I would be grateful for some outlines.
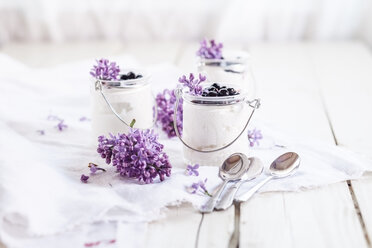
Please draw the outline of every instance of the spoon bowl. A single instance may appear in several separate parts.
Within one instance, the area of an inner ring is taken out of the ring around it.
[[[300,162],[300,158],[298,154],[293,152],[288,152],[283,154],[273,161],[270,166],[269,169],[270,174],[275,178],[280,178],[289,176],[295,173],[298,168],[299,168]]]
[[[201,212],[206,213],[212,212],[226,186],[229,182],[238,180],[242,178],[242,177],[247,171],[249,167],[250,163],[246,155],[239,153],[234,153],[228,157],[220,167],[219,170],[219,175],[223,182],[218,188],[216,192],[213,195],[207,202],[200,210]]]
[[[299,167],[300,163],[300,158],[298,154],[294,152],[288,152],[283,154],[276,159],[272,162],[269,168],[270,176],[269,176],[265,179],[256,185],[247,192],[240,196],[236,200],[236,201],[241,202],[246,201],[252,197],[260,188],[268,182],[273,179],[277,179],[287,177],[292,175],[296,172]]]

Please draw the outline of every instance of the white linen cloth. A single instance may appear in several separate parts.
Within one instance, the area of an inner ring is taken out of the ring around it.
[[[90,121],[79,121],[80,116],[89,116],[89,71],[94,61],[89,61],[40,70],[32,70],[4,55],[0,55],[0,151],[0,239],[10,247],[48,247],[47,239],[64,240],[60,245],[83,244],[82,235],[87,238],[91,230],[95,228],[93,224],[103,220],[108,227],[101,234],[107,242],[114,238],[112,232],[128,233],[128,226],[121,223],[141,223],[138,228],[145,228],[147,222],[160,218],[166,207],[187,202],[198,208],[208,199],[204,194],[191,194],[185,189],[192,184],[208,177],[207,188],[212,192],[221,181],[218,177],[218,167],[201,167],[199,177],[185,175],[185,166],[182,161],[182,146],[176,138],[168,139],[161,132],[161,139],[173,165],[172,176],[164,181],[151,184],[140,184],[133,180],[122,178],[115,173],[113,167],[106,165],[96,152],[96,148],[90,135]],[[254,125],[260,128],[265,136],[259,149],[251,149],[252,156],[259,156],[267,166],[280,154],[288,150],[295,151],[300,154],[302,162],[298,173],[292,177],[270,182],[260,191],[296,191],[360,177],[366,171],[372,170],[371,162],[343,149],[315,142],[290,139],[284,134],[267,124],[256,121]],[[175,66],[163,64],[152,66],[149,70],[154,74],[152,78],[155,91],[174,87],[181,72]],[[80,174],[89,174],[88,162],[94,162],[106,168],[108,172],[92,175],[87,184],[80,183]],[[57,130],[55,121],[47,120],[49,114],[56,115],[64,120],[69,127],[62,132]],[[121,65],[139,66],[133,59],[126,57],[112,58]],[[263,175],[242,187],[240,194],[266,176]],[[35,246],[29,242],[31,237],[46,237]],[[45,130],[45,135],[40,135],[37,130]],[[277,147],[273,144],[283,145],[288,148]],[[71,233],[77,228],[81,232]],[[62,239],[60,235],[71,236]]]

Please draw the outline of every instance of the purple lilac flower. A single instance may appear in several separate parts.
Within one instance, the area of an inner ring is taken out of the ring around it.
[[[82,173],[80,180],[82,181],[80,182],[87,183],[88,182],[89,176],[87,176],[83,174]]]
[[[93,163],[89,163],[88,168],[89,166],[91,174],[95,174],[96,172],[100,170],[101,171],[106,172],[106,170],[102,168],[98,167],[98,165]]]
[[[250,143],[251,148],[252,147],[256,144],[257,145],[259,145],[259,141],[257,141],[263,138],[262,132],[261,134],[261,130],[257,130],[256,128],[252,130],[248,130],[248,139]]]
[[[222,54],[223,43],[219,43],[218,44],[213,40],[209,40],[210,46],[208,46],[208,41],[205,39],[201,41],[199,50],[197,51],[197,55],[203,58],[208,59],[223,59]]]
[[[193,183],[188,189],[189,193],[193,194],[197,194],[195,193],[200,192],[211,197],[213,196],[208,192],[205,185],[207,181],[207,178],[205,178],[204,181],[200,181],[197,183]]]
[[[163,93],[159,93],[156,98],[157,110],[157,123],[162,126],[162,130],[166,132],[169,138],[177,136],[173,126],[174,110],[174,106],[176,102],[175,90],[164,89]],[[184,100],[180,99],[177,112],[177,126],[180,133],[182,134],[183,109],[182,104]]]
[[[192,176],[192,175],[199,176],[199,171],[198,173],[199,165],[200,164],[195,164],[194,166],[190,165],[187,165],[186,172],[187,175]]]
[[[187,79],[185,75],[179,78],[179,82],[184,86],[189,88],[190,94],[195,95],[202,95],[203,89],[201,85],[200,84],[207,79],[206,78],[206,77],[199,74],[199,78],[198,79],[194,77],[194,76],[191,72],[188,79]]]
[[[68,127],[65,123],[64,125],[64,120],[60,120],[58,124],[56,126],[60,132],[61,131],[62,131]]]
[[[158,142],[158,137],[154,132],[154,130],[145,130],[131,129],[129,134],[119,134],[116,136],[112,135],[108,138],[104,136],[100,136],[98,139],[99,142],[97,152],[105,159],[107,164],[113,163],[111,164],[116,167],[116,171],[122,176],[138,179],[138,181],[143,181],[146,183],[152,183],[155,178],[159,176],[160,180],[161,181],[165,180],[165,176],[170,177],[172,167],[169,161],[168,156],[163,150],[164,146]]]
[[[103,59],[97,60],[97,65],[94,65],[90,72],[90,74],[94,77],[98,79],[107,80],[114,80],[118,79],[118,77],[120,70],[119,66],[117,66],[115,62],[110,62],[109,60],[105,59],[101,58]]]
[[[84,116],[83,116],[78,120],[82,122],[86,121],[90,121],[90,119]]]
[[[41,135],[45,135],[45,130],[37,130],[35,131]]]

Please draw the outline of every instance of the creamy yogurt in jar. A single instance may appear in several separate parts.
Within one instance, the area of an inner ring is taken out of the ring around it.
[[[206,166],[220,166],[227,157],[233,153],[240,152],[248,156],[249,142],[245,130],[252,114],[247,97],[247,92],[243,89],[238,89],[236,95],[211,97],[207,96],[196,96],[189,94],[188,90],[184,88],[180,94],[183,99],[183,132],[182,139],[184,143],[183,153],[186,164],[198,164]]]
[[[222,59],[209,59],[198,57],[197,62],[197,66],[198,72],[206,76],[209,82],[228,82],[246,90],[249,92],[249,97],[253,97],[255,89],[255,84],[249,63],[249,54],[243,51],[227,51]]]
[[[128,132],[130,128],[129,126],[132,120],[135,119],[134,128],[145,129],[153,127],[154,113],[153,109],[154,105],[154,98],[152,94],[149,76],[146,75],[140,78],[124,80],[112,81],[94,79],[94,86],[92,90],[92,130],[95,138],[101,135],[124,133]]]

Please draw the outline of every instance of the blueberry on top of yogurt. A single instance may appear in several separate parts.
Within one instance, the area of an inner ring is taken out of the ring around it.
[[[205,88],[202,93],[202,96],[209,97],[230,96],[237,95],[240,94],[233,88],[225,86],[222,86],[217,83],[213,83],[210,87]]]
[[[131,71],[126,74],[124,74],[120,75],[120,80],[129,80],[141,78],[144,77],[140,74],[137,74],[137,75],[133,72]]]

